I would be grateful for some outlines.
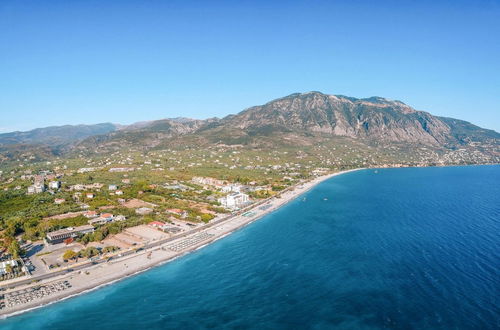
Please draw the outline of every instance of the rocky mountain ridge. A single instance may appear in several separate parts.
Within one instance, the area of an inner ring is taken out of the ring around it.
[[[92,153],[105,153],[122,149],[135,150],[144,150],[182,146],[187,147],[201,147],[217,144],[246,146],[252,148],[276,148],[282,145],[298,146],[303,145],[313,145],[321,141],[332,141],[339,139],[369,146],[385,147],[396,146],[409,150],[423,147],[438,150],[455,150],[465,147],[477,149],[481,153],[494,157],[500,157],[500,134],[457,119],[434,116],[427,112],[416,110],[400,101],[390,100],[381,97],[357,98],[340,95],[329,95],[318,92],[292,94],[220,119],[212,118],[204,120],[192,119],[182,117],[143,122],[125,126],[114,125],[108,132],[94,134],[81,139],[75,139],[58,150],[59,154]],[[49,139],[45,147],[53,147]],[[10,153],[16,146],[10,144]],[[22,148],[25,155],[27,147]]]
[[[402,143],[414,143],[435,146],[457,143],[461,143],[453,134],[453,128],[459,124],[452,126],[447,121],[423,111],[418,111],[399,101],[392,101],[378,97],[363,99],[358,99],[337,95],[328,95],[317,92],[312,92],[301,94],[295,94],[272,101],[264,105],[250,108],[233,117],[227,119],[228,123],[242,130],[254,130],[260,127],[271,127],[276,130],[290,131],[299,131],[360,139]],[[492,137],[499,137],[498,133],[489,132]],[[480,131],[479,127],[474,127]]]

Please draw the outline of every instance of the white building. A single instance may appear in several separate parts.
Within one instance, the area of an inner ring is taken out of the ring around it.
[[[122,168],[111,168],[110,167],[109,172],[126,172],[133,171],[136,169],[132,167],[124,167]]]
[[[142,208],[139,208],[135,210],[136,214],[141,215],[145,215],[149,214],[153,212],[153,209],[145,207],[140,207]]]
[[[87,211],[82,214],[87,218],[94,218],[98,216],[96,211]]]
[[[226,196],[218,199],[219,202],[223,207],[231,209],[239,208],[243,206],[248,203],[249,203],[249,196],[243,193],[235,192],[233,192]]]
[[[217,186],[221,186],[225,184],[226,183],[222,180],[219,180],[214,178],[208,177],[193,177],[192,180],[193,183],[202,185]]]
[[[28,187],[28,194],[30,194],[41,193],[45,191],[45,186],[42,184],[38,184],[38,183],[34,185]]]
[[[45,191],[45,186],[42,182],[42,184],[36,184],[34,185],[35,189],[35,193],[40,193]]]
[[[231,184],[231,185],[222,186],[221,191],[226,193],[233,192],[241,192],[241,190],[242,186],[240,185],[235,184]]]
[[[101,214],[100,216],[95,218],[91,219],[88,221],[89,225],[99,225],[104,224],[109,222],[113,222],[114,218],[112,214]]]
[[[18,264],[17,260],[10,260],[6,261],[0,262],[0,275],[3,275],[7,273],[6,269],[8,264],[9,265],[12,267],[16,267]]]
[[[81,168],[77,170],[78,173],[82,173],[91,172],[97,170],[94,168],[91,167],[87,168]]]
[[[52,181],[50,182],[49,183],[49,188],[52,189],[60,189],[61,185],[60,181]]]
[[[123,215],[118,215],[114,217],[114,221],[125,221],[126,219],[127,218]]]

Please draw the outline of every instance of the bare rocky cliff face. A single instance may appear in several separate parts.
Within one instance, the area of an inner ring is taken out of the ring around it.
[[[430,145],[441,145],[452,142],[454,138],[450,127],[446,122],[423,111],[418,111],[399,101],[392,101],[377,97],[362,99],[333,95],[328,95],[317,92],[312,92],[301,94],[295,94],[272,101],[264,105],[250,108],[236,115],[226,119],[226,125],[233,125],[242,130],[254,130],[260,127],[272,127],[277,130],[310,132],[385,142],[418,143]]]

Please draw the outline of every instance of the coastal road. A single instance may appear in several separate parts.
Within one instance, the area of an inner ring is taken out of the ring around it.
[[[160,246],[207,229],[225,222],[260,206],[270,202],[280,195],[276,195],[267,199],[260,201],[245,208],[235,213],[228,216],[193,229],[176,236],[145,244],[141,249],[145,250]],[[0,286],[2,290],[14,288],[18,286],[30,284],[35,281],[39,281],[67,274],[76,271],[80,271],[95,265],[107,262],[107,259],[100,259],[93,262],[90,262],[76,266],[40,275],[35,276],[22,280]],[[133,250],[129,250],[121,253],[121,258],[127,256],[137,253],[139,251]],[[287,188],[279,193],[281,194],[301,184]]]

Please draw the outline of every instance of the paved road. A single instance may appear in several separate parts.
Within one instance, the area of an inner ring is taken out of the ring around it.
[[[150,249],[179,239],[207,229],[231,219],[236,216],[238,216],[247,211],[248,209],[257,207],[269,201],[271,199],[266,199],[241,210],[238,212],[227,217],[214,221],[210,223],[188,231],[176,236],[145,244],[141,249]],[[107,262],[107,258],[105,259],[99,259],[93,262],[90,262],[69,268],[31,277],[20,281],[0,286],[1,289],[8,289],[17,287],[17,286],[29,284],[35,281],[39,281],[66,274],[70,272],[79,271],[98,264]],[[122,257],[137,253],[137,250],[128,250],[121,253]]]
[[[275,198],[274,196],[250,205],[243,209],[226,217],[220,219],[201,226],[188,231],[176,236],[145,244],[141,249],[150,249],[179,239],[207,229],[222,223],[253,209],[269,202]],[[76,271],[79,271],[98,264],[107,262],[107,258],[105,259],[99,259],[93,262],[90,262],[69,268],[31,277],[27,279],[8,284],[2,285],[1,284],[0,289],[8,289],[17,287],[17,286],[29,284],[35,281],[43,280]],[[121,253],[122,257],[137,253],[137,250],[128,250]],[[300,185],[289,187],[282,191],[281,194]]]

